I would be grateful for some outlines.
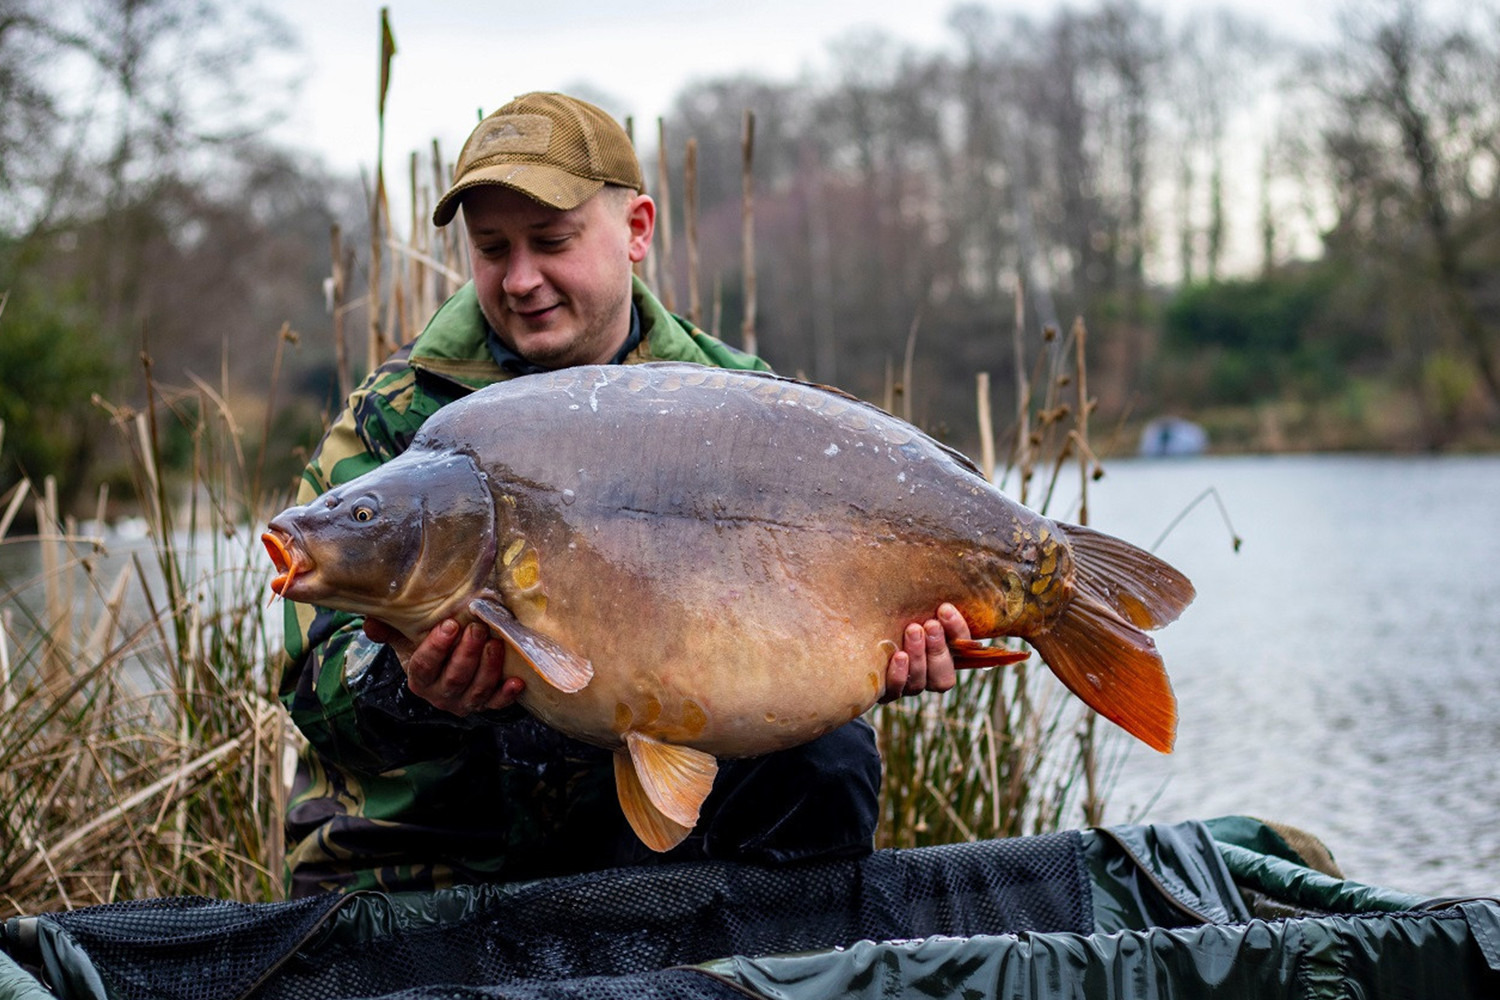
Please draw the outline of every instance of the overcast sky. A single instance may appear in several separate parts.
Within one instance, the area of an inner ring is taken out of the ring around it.
[[[653,123],[688,81],[746,72],[785,82],[825,67],[828,42],[861,27],[875,27],[924,52],[936,51],[952,40],[946,22],[955,0],[639,0],[618,4],[589,0],[386,0],[398,47],[387,108],[386,169],[397,169],[412,150],[428,151],[435,137],[451,161],[481,110],[490,111],[516,94],[535,89],[566,89],[582,82],[617,98],[638,122]],[[376,107],[380,0],[262,0],[289,23],[301,40],[308,72],[294,117],[280,132],[284,142],[319,152],[328,166],[341,171],[372,168],[377,154]],[[1304,36],[1329,32],[1338,0],[1143,0],[1142,5],[1177,20],[1192,10],[1225,6],[1270,22],[1279,32]],[[1003,14],[1015,12],[1043,18],[1061,5],[1056,0],[995,0],[985,5]],[[1090,10],[1094,0],[1072,4]]]

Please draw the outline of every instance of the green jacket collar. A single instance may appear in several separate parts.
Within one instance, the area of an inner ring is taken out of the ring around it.
[[[413,344],[409,361],[413,366],[446,377],[473,388],[511,377],[495,363],[486,345],[486,329],[473,282],[468,282],[443,304]],[[724,367],[765,369],[765,365],[755,358],[733,350],[694,327],[689,321],[668,311],[637,276],[632,278],[632,294],[641,319],[642,341],[626,362],[683,361]]]

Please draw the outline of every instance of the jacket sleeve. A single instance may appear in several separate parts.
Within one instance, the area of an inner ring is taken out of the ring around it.
[[[454,729],[472,728],[479,719],[466,720],[440,710],[410,693],[398,660],[388,646],[370,641],[364,634],[360,615],[285,601],[285,656],[279,694],[297,726],[323,756],[368,773],[383,772],[425,755],[431,747],[450,742]],[[405,364],[404,354],[399,354],[375,371],[351,396],[347,407],[327,432],[300,479],[297,503],[307,504],[331,487],[352,480],[405,450],[436,403],[428,404],[416,384],[415,370]]]

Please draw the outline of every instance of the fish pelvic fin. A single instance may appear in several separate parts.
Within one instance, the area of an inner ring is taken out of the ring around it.
[[[622,807],[632,827],[645,843],[654,850],[661,851],[676,845],[697,823],[702,804],[711,790],[718,768],[716,759],[710,754],[688,747],[663,742],[634,730],[624,733],[625,747],[615,755],[617,790]]]
[[[588,659],[568,649],[553,639],[520,623],[508,609],[493,599],[480,597],[470,601],[468,608],[475,618],[486,625],[520,655],[525,662],[548,684],[565,693],[575,693],[585,688],[594,676],[594,668]]]
[[[1026,650],[1014,650],[1001,646],[992,646],[976,640],[949,640],[948,646],[956,668],[961,669],[994,667],[1015,664],[1029,659],[1031,653]]]
[[[1195,588],[1185,575],[1153,554],[1113,536],[1080,525],[1058,524],[1068,543],[1076,566],[1075,585],[1078,591],[1111,608],[1137,628],[1155,629],[1175,621],[1196,596]]]
[[[667,851],[683,841],[691,831],[692,827],[679,824],[666,816],[652,803],[637,774],[628,749],[622,748],[613,755],[618,798],[623,812],[633,831],[650,849],[659,853]]]
[[[1176,701],[1160,655],[1152,639],[1112,608],[1081,592],[1071,601],[1062,615],[1046,631],[1027,637],[1063,684],[1094,710],[1161,753],[1170,753],[1174,743],[1177,718]]]

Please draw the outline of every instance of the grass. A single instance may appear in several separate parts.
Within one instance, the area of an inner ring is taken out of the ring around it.
[[[264,613],[267,571],[252,527],[264,517],[224,394],[205,385],[171,392],[148,382],[150,404],[142,411],[111,409],[112,422],[130,450],[145,534],[140,541],[109,534],[102,528],[108,497],[101,489],[96,519],[83,525],[60,515],[51,479],[38,490],[23,481],[1,499],[0,553],[14,570],[0,572],[0,662],[4,680],[0,717],[0,802],[0,898],[13,913],[39,912],[128,898],[195,894],[246,900],[279,897],[287,722],[273,692],[270,665],[281,638]],[[192,436],[189,479],[169,485],[158,464],[169,427]],[[33,504],[36,533],[24,536],[11,531],[28,500]]]

